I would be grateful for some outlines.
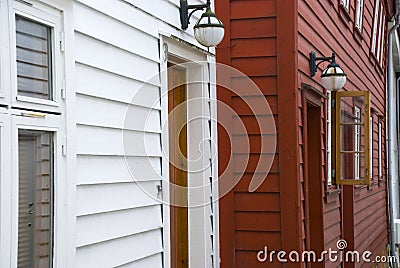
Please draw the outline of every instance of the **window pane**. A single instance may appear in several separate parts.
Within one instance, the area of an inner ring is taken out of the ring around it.
[[[53,148],[52,134],[49,132],[20,130],[18,135],[19,155],[19,171],[18,236],[18,267],[52,267],[53,243]]]
[[[19,95],[43,99],[52,99],[51,88],[52,83],[51,48],[51,29],[50,27],[16,15],[16,36],[17,68],[17,77],[18,93]]]

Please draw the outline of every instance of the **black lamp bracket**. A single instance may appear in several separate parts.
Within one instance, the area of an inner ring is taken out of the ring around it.
[[[207,0],[207,3],[205,4],[191,5],[188,4],[187,0],[180,0],[180,9],[181,27],[184,31],[185,30],[187,29],[190,22],[190,18],[193,14],[194,12],[202,10],[205,8],[210,8],[211,4],[210,0]],[[189,10],[193,10],[190,12],[189,14]]]
[[[311,51],[310,54],[310,75],[311,77],[315,76],[318,67],[322,62],[326,62],[327,61],[331,63],[336,65],[335,56],[336,58],[336,54],[337,53],[333,52],[331,57],[316,57],[316,56],[315,52]],[[317,63],[315,62],[320,61]]]

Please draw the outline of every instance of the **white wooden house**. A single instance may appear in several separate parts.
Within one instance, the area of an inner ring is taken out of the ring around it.
[[[0,267],[181,267],[175,262],[188,262],[189,267],[219,267],[218,213],[217,198],[216,134],[215,51],[201,46],[194,40],[192,27],[185,31],[180,29],[179,0],[0,0]],[[186,175],[188,208],[170,210],[170,173],[175,172],[169,161],[181,138],[174,138],[174,127],[179,127],[179,119],[188,123],[185,138],[188,171]],[[168,117],[169,111],[174,108],[168,88],[176,84],[176,77],[184,79],[183,96],[187,103],[178,110],[178,115]],[[200,14],[195,13],[191,20],[193,25]],[[190,4],[200,4],[202,0],[189,0]],[[176,65],[182,62],[191,63],[181,67]]]

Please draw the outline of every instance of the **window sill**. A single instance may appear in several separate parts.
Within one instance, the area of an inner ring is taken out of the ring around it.
[[[47,100],[35,98],[23,96],[18,95],[16,98],[17,100],[18,101],[32,103],[42,105],[50,106],[55,107],[59,107],[59,104],[56,102],[51,100]]]
[[[339,7],[339,16],[346,27],[350,29],[351,27],[351,17],[349,12],[340,2]]]
[[[335,202],[337,200],[337,196],[341,193],[341,190],[337,188],[328,188],[327,192],[326,190],[325,193],[325,201],[327,204]],[[329,186],[327,187],[331,187],[333,186]]]
[[[362,44],[362,42],[364,38],[363,39],[362,31],[356,26],[354,26],[354,32],[353,36],[355,40],[359,43],[360,47]]]

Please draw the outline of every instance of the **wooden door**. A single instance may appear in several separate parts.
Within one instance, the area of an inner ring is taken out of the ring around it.
[[[170,190],[171,210],[170,214],[171,220],[171,267],[181,268],[188,267],[188,210],[187,206],[188,202],[188,195],[187,188],[188,184],[187,165],[187,128],[186,124],[187,120],[186,91],[187,91],[186,80],[186,71],[184,68],[168,63],[168,105],[169,115],[168,119],[169,127],[169,151],[170,164],[169,168],[170,174],[170,181],[171,185]]]

